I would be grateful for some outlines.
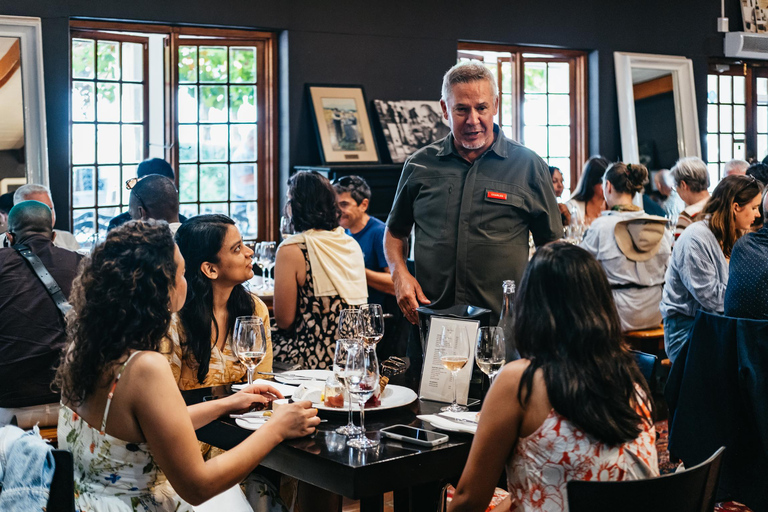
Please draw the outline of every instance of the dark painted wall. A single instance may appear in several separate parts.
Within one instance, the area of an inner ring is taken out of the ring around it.
[[[319,163],[319,154],[304,95],[305,82],[363,84],[368,99],[437,99],[443,72],[454,63],[457,40],[555,46],[592,51],[589,68],[590,92],[590,151],[614,158],[621,156],[612,51],[682,55],[693,59],[702,130],[704,125],[707,58],[722,54],[722,37],[714,30],[720,2],[702,2],[695,0],[547,0],[488,0],[480,3],[455,0],[326,1],[310,0],[130,0],[0,0],[0,14],[34,16],[43,18],[44,61],[51,181],[61,225],[67,220],[68,182],[68,18],[76,17],[216,26],[246,27],[282,31],[283,63],[281,110],[281,173],[285,178],[291,165]],[[741,21],[737,2],[727,2],[731,21],[731,30],[740,30]]]

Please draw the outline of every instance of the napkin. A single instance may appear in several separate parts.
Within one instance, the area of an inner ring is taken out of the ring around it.
[[[322,396],[324,389],[324,383],[312,381],[301,384],[294,394],[294,400],[308,400],[314,403],[322,403]]]
[[[292,386],[278,383],[274,381],[263,379],[256,379],[253,383],[266,384],[270,385],[282,393],[284,397],[288,397],[292,396],[294,392],[298,389],[296,386]],[[246,382],[241,384],[234,384],[231,386],[233,391],[239,391],[247,386]]]
[[[432,415],[419,415],[418,418],[429,423],[436,428],[450,431],[454,431],[466,433],[475,434],[477,429],[477,425],[463,422],[450,421],[452,420],[442,416]],[[477,421],[478,412],[469,412],[453,413],[447,412],[443,414],[462,419]]]

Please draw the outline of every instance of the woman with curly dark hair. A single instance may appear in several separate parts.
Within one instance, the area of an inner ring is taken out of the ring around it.
[[[633,480],[658,476],[658,463],[648,387],[629,349],[622,340],[622,331],[609,284],[600,263],[584,249],[562,242],[554,242],[539,249],[526,268],[516,300],[515,317],[515,338],[522,358],[506,365],[498,375],[486,397],[467,463],[449,508],[451,512],[485,510],[504,467],[512,503],[498,506],[500,510],[568,510],[566,487],[569,480]]]
[[[275,321],[281,329],[290,330],[290,335],[274,342],[274,356],[276,360],[289,361],[311,368],[331,368],[339,312],[351,305],[359,305],[367,302],[367,288],[363,255],[358,243],[339,226],[340,211],[333,187],[325,177],[314,171],[296,173],[289,180],[288,202],[286,209],[297,232],[280,245],[276,255],[274,306]]]
[[[249,408],[254,402],[264,402],[280,393],[268,385],[255,385],[224,399],[186,407],[166,359],[156,351],[174,313],[183,306],[186,295],[184,261],[165,222],[133,221],[109,232],[106,241],[95,249],[76,280],[71,297],[73,309],[68,318],[69,345],[56,376],[63,393],[58,428],[59,446],[74,453],[77,509],[97,512],[108,510],[190,511],[195,506],[237,485],[282,440],[312,433],[319,420],[308,401],[280,408],[268,423],[213,463],[202,460],[194,430],[225,414]]]

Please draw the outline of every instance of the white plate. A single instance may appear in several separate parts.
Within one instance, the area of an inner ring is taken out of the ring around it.
[[[391,409],[404,406],[410,404],[417,398],[417,394],[411,389],[404,387],[390,384],[386,386],[381,398],[381,404],[377,407],[369,407],[365,409],[365,413]],[[349,411],[349,402],[345,401],[343,408],[326,407],[323,403],[316,403],[312,405],[319,410],[327,411],[344,412]],[[354,411],[359,411],[359,406],[355,403],[352,409]]]
[[[286,374],[310,378],[314,380],[304,379],[289,379],[291,378],[279,374],[274,376],[276,381],[285,384],[296,386],[300,386],[301,384],[316,381],[322,386],[328,377],[333,376],[333,371],[329,370],[294,370],[296,371],[286,372]]]
[[[238,426],[245,429],[250,430],[257,430],[267,422],[265,421],[251,421],[244,419],[237,418],[235,421]]]

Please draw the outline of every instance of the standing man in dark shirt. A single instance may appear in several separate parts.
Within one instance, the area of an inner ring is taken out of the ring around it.
[[[45,408],[45,404],[59,403],[59,394],[51,389],[58,361],[66,340],[65,323],[59,310],[43,284],[27,262],[13,247],[24,243],[38,257],[64,293],[68,297],[82,257],[79,253],[53,246],[52,217],[50,208],[39,201],[23,201],[12,208],[9,214],[7,240],[11,247],[0,248],[0,424],[6,423],[21,409],[29,414]]]

